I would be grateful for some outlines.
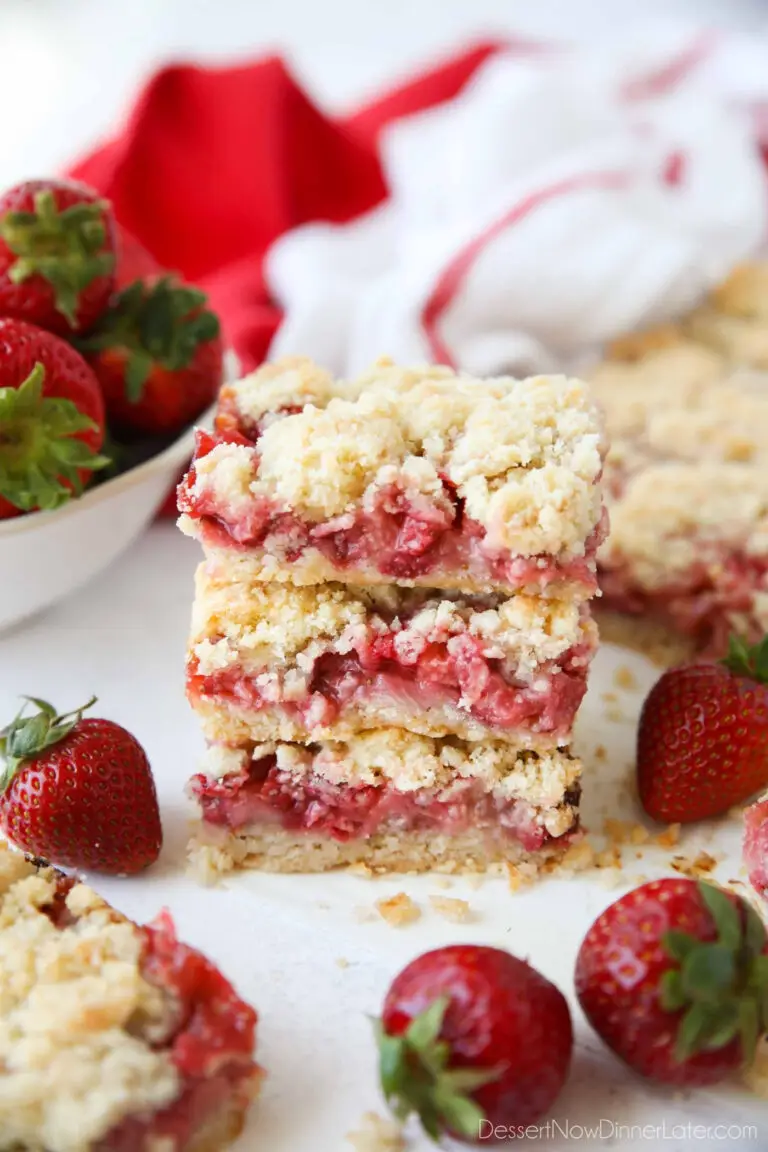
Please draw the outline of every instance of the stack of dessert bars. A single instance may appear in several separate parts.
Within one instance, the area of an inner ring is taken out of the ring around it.
[[[604,443],[601,421],[585,385],[564,377],[475,379],[440,367],[405,371],[383,360],[361,379],[340,382],[305,360],[285,360],[222,389],[214,435],[199,432],[195,460],[179,491],[182,530],[203,542],[187,663],[187,692],[210,749],[190,788],[202,816],[197,858],[213,871],[242,866],[301,873],[357,863],[375,871],[480,870],[499,862],[548,862],[561,856],[577,834],[581,766],[568,747],[597,641],[589,604],[596,591],[596,553],[607,529],[601,494]]]

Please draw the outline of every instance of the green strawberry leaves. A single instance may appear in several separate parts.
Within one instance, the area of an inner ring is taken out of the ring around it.
[[[440,1035],[449,1002],[447,995],[438,998],[410,1023],[404,1034],[396,1036],[385,1033],[380,1020],[373,1021],[379,1053],[379,1075],[383,1094],[395,1117],[403,1123],[413,1111],[417,1113],[425,1131],[435,1143],[446,1129],[470,1139],[476,1138],[485,1113],[471,1097],[471,1092],[499,1078],[504,1069],[449,1068],[450,1046]]]
[[[745,1062],[752,1059],[759,1036],[768,1029],[768,957],[762,954],[768,940],[764,924],[756,912],[745,903],[743,913],[724,891],[711,884],[701,882],[698,886],[701,897],[717,928],[717,939],[708,943],[679,930],[667,931],[662,941],[665,952],[680,965],[666,972],[660,986],[660,1004],[666,1012],[683,1012],[676,1039],[675,1057],[678,1062],[685,1062],[698,1052],[718,1050],[739,1037]]]
[[[95,695],[82,707],[60,715],[49,702],[33,697],[23,697],[25,702],[14,720],[0,731],[0,759],[3,763],[0,779],[0,794],[6,790],[25,761],[37,755],[61,741],[70,734],[85,712],[97,702]],[[28,717],[23,714],[30,702],[39,710]]]
[[[118,294],[112,305],[89,335],[77,341],[77,347],[85,353],[119,349],[127,353],[125,376],[125,393],[128,400],[136,404],[141,398],[144,386],[155,365],[171,372],[181,371],[191,364],[199,347],[217,338],[220,333],[220,324],[217,316],[206,307],[207,297],[203,292],[180,283],[171,276],[164,276],[151,285],[140,280],[131,284]]]
[[[76,203],[60,211],[52,189],[37,191],[34,200],[34,211],[8,212],[0,221],[0,235],[17,259],[8,270],[12,283],[19,284],[36,275],[42,276],[53,287],[55,306],[72,327],[76,326],[80,295],[95,279],[112,274],[115,264],[114,252],[103,250],[108,238],[105,217],[110,205],[105,201]]]
[[[19,387],[0,387],[0,496],[23,512],[56,509],[83,490],[82,472],[92,472],[106,467],[110,460],[96,452],[77,435],[97,428],[70,399],[44,396],[45,368],[38,362],[31,373]]]
[[[746,643],[744,639],[732,634],[729,639],[729,647],[726,655],[720,663],[736,675],[748,677],[762,684],[768,684],[768,635],[764,636],[760,642],[751,646]]]

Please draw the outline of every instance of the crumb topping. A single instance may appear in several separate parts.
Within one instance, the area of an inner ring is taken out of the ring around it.
[[[85,1152],[128,1115],[160,1109],[176,1098],[180,1090],[179,1077],[167,1052],[153,1050],[147,1035],[160,1027],[172,1009],[159,989],[147,982],[141,974],[142,936],[136,927],[120,916],[87,887],[78,883],[65,898],[71,921],[56,926],[43,910],[56,899],[56,874],[49,870],[38,872],[20,856],[0,846],[0,1068],[0,1148],[43,1148],[51,1152]]]
[[[610,564],[619,560],[631,565],[632,581],[647,588],[661,587],[697,564],[721,564],[725,557],[725,547],[755,556],[768,556],[768,470],[737,464],[689,464],[666,463],[649,467],[629,479],[622,498],[612,510],[612,535],[603,555]]]
[[[609,568],[628,566],[630,583],[650,591],[664,586],[697,564],[720,566],[734,552],[756,557],[766,553],[766,465],[768,461],[768,372],[768,329],[768,262],[739,266],[702,306],[676,326],[650,330],[609,346],[609,359],[592,372],[591,381],[605,412],[607,432],[612,444],[606,464],[612,536],[604,546],[600,561]],[[768,602],[761,605],[758,591],[754,606],[768,623]]]
[[[345,654],[364,647],[376,636],[392,634],[398,658],[405,665],[414,664],[430,643],[460,644],[454,637],[470,636],[480,643],[483,657],[504,661],[517,677],[530,683],[543,663],[555,661],[580,643],[590,650],[596,645],[596,629],[587,612],[574,603],[525,595],[468,597],[455,593],[384,586],[365,588],[332,583],[297,587],[286,584],[264,584],[229,581],[203,564],[198,567],[190,649],[203,676],[234,666],[276,675],[289,669],[303,676],[302,691],[316,659],[326,652]]]
[[[602,429],[588,390],[581,382],[563,377],[475,379],[440,368],[400,370],[384,360],[358,381],[333,381],[310,365],[291,362],[264,367],[229,390],[245,419],[262,419],[269,404],[308,403],[302,410],[266,424],[256,452],[239,445],[219,445],[196,465],[196,493],[213,490],[236,513],[248,496],[265,499],[312,522],[321,522],[373,504],[392,487],[427,505],[451,504],[442,480],[447,479],[466,503],[467,513],[486,530],[487,546],[531,556],[540,552],[584,555],[584,542],[599,522],[601,510],[599,483],[604,449]]]

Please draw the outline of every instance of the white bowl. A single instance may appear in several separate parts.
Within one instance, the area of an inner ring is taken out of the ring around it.
[[[135,540],[154,517],[182,469],[192,455],[194,444],[194,429],[190,428],[161,453],[73,499],[55,511],[34,513],[0,522],[0,631],[57,602],[85,584],[106,567]],[[215,404],[199,418],[198,426],[211,426]]]

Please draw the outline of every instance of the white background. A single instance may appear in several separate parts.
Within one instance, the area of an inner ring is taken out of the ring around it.
[[[425,60],[485,34],[507,31],[572,40],[631,31],[632,24],[651,17],[688,18],[747,29],[768,24],[766,0],[0,0],[0,182],[5,183],[60,165],[95,138],[109,131],[131,98],[137,84],[155,66],[171,57],[224,60],[265,51],[284,51],[312,91],[330,105],[349,105]]]
[[[575,953],[592,916],[615,896],[590,880],[551,882],[511,898],[503,881],[489,882],[478,892],[458,883],[446,894],[467,896],[476,919],[454,928],[427,911],[427,895],[442,893],[432,880],[374,883],[343,877],[312,879],[250,876],[221,891],[200,890],[182,875],[187,813],[181,794],[201,746],[183,698],[183,651],[197,548],[169,526],[153,529],[121,563],[69,602],[0,640],[0,716],[10,715],[20,692],[50,696],[65,709],[98,692],[101,712],[127,724],[145,743],[156,772],[167,834],[162,864],[144,879],[97,883],[126,912],[145,919],[169,903],[185,938],[209,951],[261,1011],[260,1055],[270,1072],[266,1095],[238,1149],[268,1152],[344,1152],[344,1136],[366,1108],[379,1106],[366,1013],[376,1011],[389,979],[401,964],[425,947],[458,939],[502,943],[531,960],[569,993]],[[667,2],[519,0],[128,0],[0,0],[0,184],[48,172],[110,129],[148,69],[171,56],[224,59],[270,49],[285,50],[310,88],[328,103],[348,105],[419,62],[486,32],[509,30],[563,37],[600,36],[650,14],[691,15],[748,27],[767,20],[765,5],[751,0]],[[579,1041],[573,1079],[556,1113],[560,1122],[675,1123],[755,1120],[763,1126],[758,1140],[734,1137],[603,1141],[537,1142],[540,1148],[752,1149],[768,1146],[768,1109],[732,1092],[701,1094],[691,1102],[642,1089],[607,1056],[576,1015]],[[587,815],[598,825],[600,801],[616,812],[616,779],[627,776],[633,737],[632,719],[622,725],[606,719],[598,694],[610,686],[612,654],[606,651],[580,731],[585,752],[601,741],[610,749],[607,765],[589,765]],[[400,933],[375,920],[359,924],[356,910],[404,886],[426,907],[422,922]],[[730,856],[719,872],[724,879],[737,874],[738,828],[718,830],[715,843]],[[647,874],[654,869],[647,861],[636,866]],[[625,702],[629,716],[640,700]]]

